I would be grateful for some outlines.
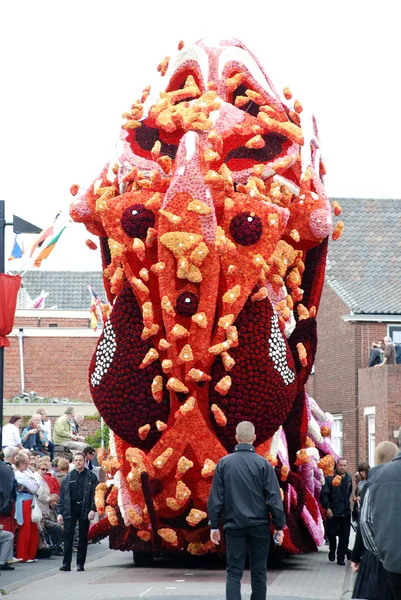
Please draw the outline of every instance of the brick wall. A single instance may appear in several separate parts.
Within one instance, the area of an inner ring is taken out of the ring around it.
[[[358,460],[358,445],[359,441],[357,405],[358,387],[358,368],[362,366],[361,345],[362,334],[360,324],[356,323],[344,322],[340,317],[349,313],[348,307],[326,284],[324,287],[317,320],[318,330],[318,348],[315,363],[315,374],[310,377],[307,387],[307,391],[318,403],[323,410],[336,414],[343,414],[343,455],[349,460],[349,473],[355,473]]]
[[[387,439],[396,443],[396,441],[393,436],[394,431],[398,430],[401,426],[401,365],[392,365],[383,368],[387,370],[388,378],[388,435]]]
[[[382,441],[388,439],[388,386],[387,367],[382,368],[368,368],[360,369],[358,374],[359,384],[359,419],[360,441],[360,460],[369,462],[368,443],[368,418],[365,414],[365,409],[369,407],[375,407],[375,441],[376,445]]]
[[[41,327],[45,328],[55,324],[59,327],[78,328],[90,328],[90,319],[86,318],[64,318],[56,316],[54,317],[46,317],[36,316],[24,317],[16,316],[14,323],[14,328],[27,327]]]
[[[376,445],[383,441],[389,440],[396,443],[396,439],[394,439],[394,431],[398,430],[401,425],[401,365],[392,365],[381,368],[367,368],[359,370],[359,409],[360,431],[360,452],[361,460],[368,460],[367,417],[364,412],[367,407],[375,407],[375,441]]]
[[[97,338],[71,337],[28,337],[24,337],[24,357],[25,391],[33,390],[42,397],[65,397],[72,400],[91,402],[88,383],[88,371],[91,358],[96,346]],[[17,337],[10,337],[10,348],[5,348],[4,397],[10,399],[21,392],[20,375],[20,362],[18,341]]]

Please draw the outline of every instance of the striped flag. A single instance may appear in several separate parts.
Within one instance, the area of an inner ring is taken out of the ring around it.
[[[91,295],[91,305],[90,309],[91,317],[91,326],[95,331],[97,330],[98,322],[102,317],[102,303],[101,299],[94,291],[90,285],[87,285],[88,289]]]
[[[53,235],[54,229],[54,225],[56,222],[58,218],[61,213],[61,210],[56,216],[54,220],[52,225],[45,230],[42,231],[37,239],[32,246],[30,256],[32,257],[33,254],[36,249],[41,247],[46,239],[52,235]]]
[[[41,267],[41,262],[48,257],[53,250],[56,244],[63,232],[66,228],[66,226],[64,226],[58,234],[53,238],[51,240],[47,245],[40,253],[35,260],[33,264],[33,266],[37,267]]]
[[[20,234],[16,234],[11,254],[8,260],[18,259],[21,258],[24,253],[24,247],[22,238]]]
[[[95,300],[92,296],[91,301],[90,314],[91,314],[90,318],[91,320],[90,324],[92,329],[97,330],[98,324],[98,318],[97,305]]]

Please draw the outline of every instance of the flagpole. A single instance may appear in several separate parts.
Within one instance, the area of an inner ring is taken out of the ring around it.
[[[2,275],[5,271],[5,228],[6,224],[5,217],[5,201],[0,199],[0,272]],[[4,347],[0,347],[0,420],[0,449],[2,446],[2,439],[3,417],[4,376]]]
[[[30,255],[20,268],[18,272],[17,271],[17,275],[21,274],[21,272],[27,264],[32,258]],[[29,267],[28,267],[21,276],[23,276],[23,274],[25,274]]]
[[[26,221],[15,215],[13,215],[13,221],[9,223],[6,222],[5,217],[5,201],[0,199],[0,273],[5,274],[5,227],[12,224],[14,233],[37,233],[41,231],[38,227]],[[0,449],[2,445],[2,428],[3,418],[4,396],[4,347],[0,347],[0,352]]]

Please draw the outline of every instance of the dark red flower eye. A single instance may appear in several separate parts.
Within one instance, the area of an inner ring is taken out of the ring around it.
[[[155,216],[153,212],[140,204],[135,204],[125,209],[122,215],[121,224],[126,234],[133,238],[145,239],[147,235],[147,231],[149,227],[153,227],[155,222]]]
[[[257,243],[262,235],[263,228],[261,219],[252,212],[243,212],[233,218],[230,224],[230,233],[236,242],[244,246],[248,246]]]
[[[178,297],[176,301],[176,309],[179,314],[185,316],[190,316],[194,315],[197,311],[199,302],[198,298],[194,293],[190,292],[182,292]]]

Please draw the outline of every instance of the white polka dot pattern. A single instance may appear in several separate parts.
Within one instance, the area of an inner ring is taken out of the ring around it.
[[[105,326],[102,339],[99,343],[96,350],[96,359],[95,368],[90,378],[92,386],[95,387],[100,384],[102,378],[107,372],[112,363],[116,348],[115,334],[112,327],[110,320],[108,320]]]
[[[274,367],[282,377],[285,384],[290,385],[295,380],[295,375],[288,365],[286,355],[286,344],[279,327],[277,314],[273,314],[271,320],[271,333],[268,341],[269,345],[269,355],[274,363]]]

